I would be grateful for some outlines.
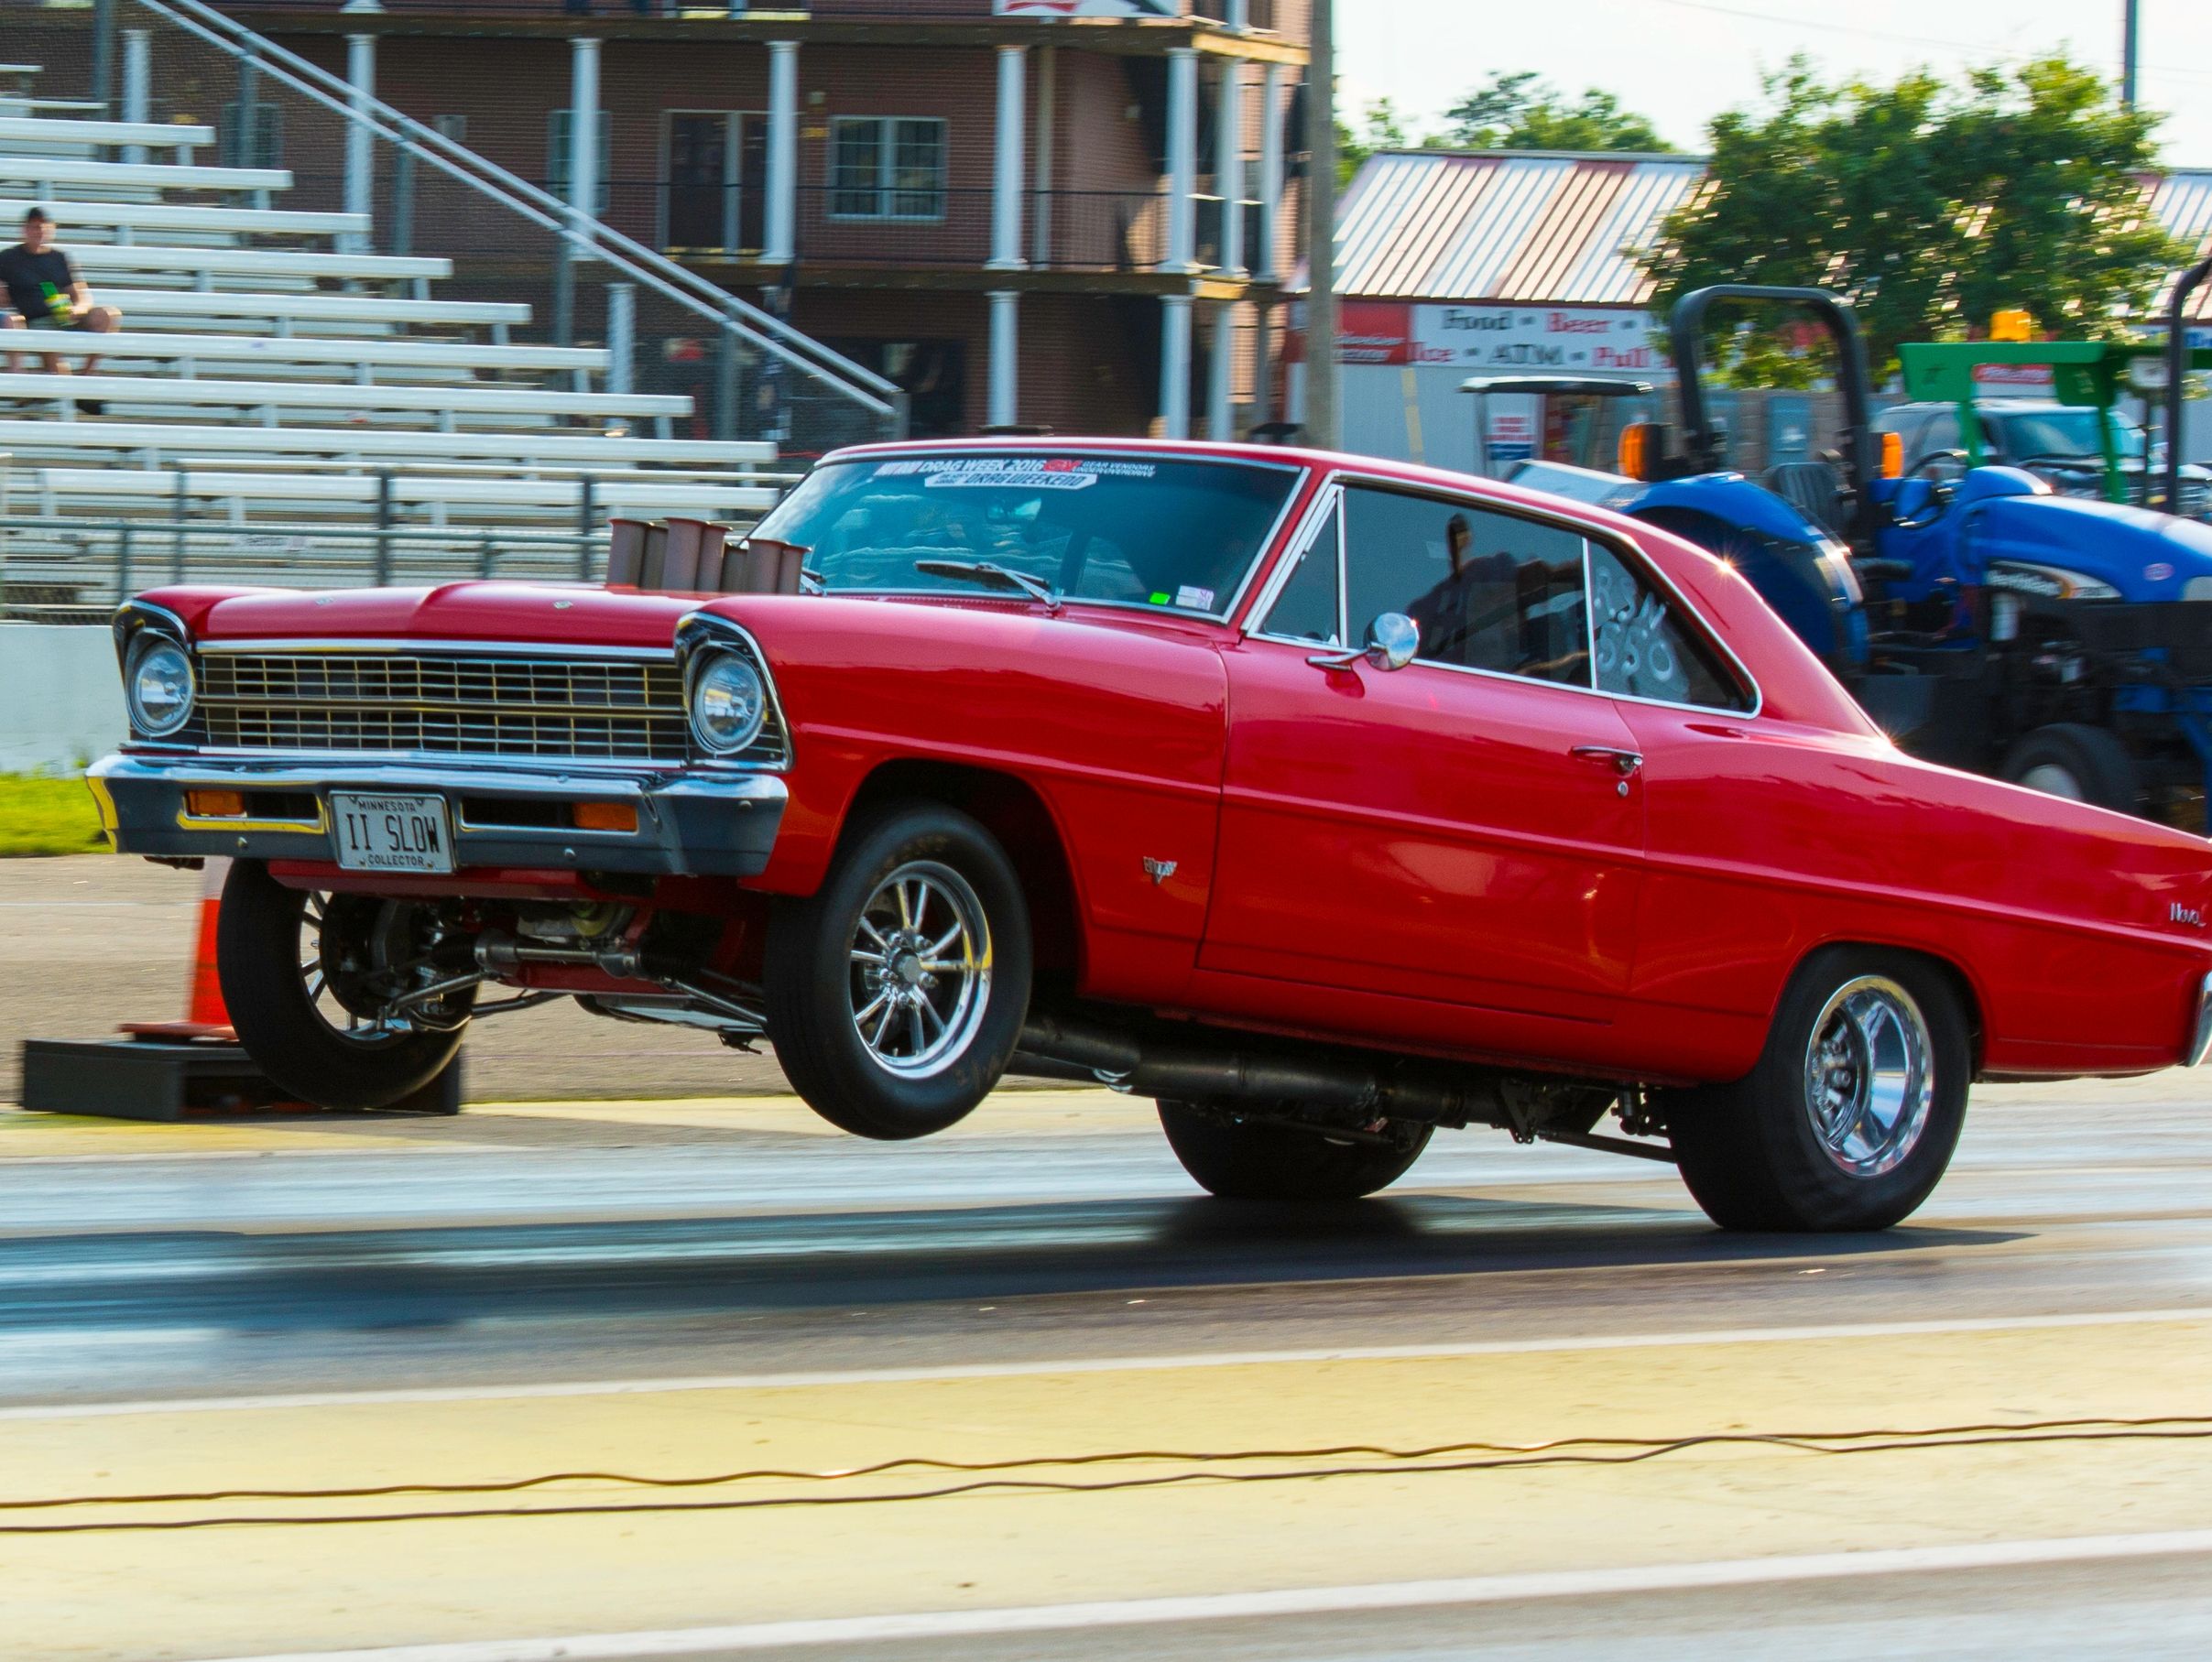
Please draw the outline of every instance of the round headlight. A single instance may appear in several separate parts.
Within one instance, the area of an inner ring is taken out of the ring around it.
[[[767,692],[759,673],[743,658],[725,653],[711,658],[695,676],[692,694],[691,722],[695,734],[706,749],[722,755],[742,751],[757,738],[766,718]]]
[[[172,734],[184,726],[191,714],[195,693],[194,677],[190,657],[181,646],[166,640],[151,639],[132,656],[125,690],[132,723],[145,735],[158,738]]]

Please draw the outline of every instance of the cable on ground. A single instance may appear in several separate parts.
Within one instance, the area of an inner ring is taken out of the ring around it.
[[[970,1481],[920,1490],[766,1496],[701,1501],[646,1500],[339,1514],[261,1515],[0,1525],[0,1535],[170,1531],[229,1526],[332,1525],[876,1504],[949,1498],[989,1491],[1058,1494],[1095,1494],[1204,1483],[1274,1483],[1333,1478],[1515,1470],[1564,1465],[1629,1466],[1699,1448],[1749,1446],[1836,1456],[1937,1449],[2130,1440],[2212,1440],[2212,1416],[2163,1416],[2135,1418],[2093,1418],[1836,1432],[1705,1433],[1675,1438],[1578,1437],[1531,1443],[1459,1442],[1411,1449],[1357,1444],[1291,1450],[1127,1450],[972,1462],[910,1456],[846,1470],[760,1469],[679,1478],[578,1471],[489,1483],[413,1483],[322,1489],[243,1489],[126,1495],[86,1495],[0,1502],[4,1512],[197,1504],[245,1500],[359,1500],[401,1495],[495,1495],[586,1482],[648,1489],[686,1490],[756,1482],[842,1483],[899,1471],[938,1471],[969,1475]],[[1197,1465],[1201,1470],[1089,1482],[998,1475],[1022,1470],[1133,1463]],[[1375,1462],[1231,1472],[1210,1468],[1263,1461],[1357,1459]]]

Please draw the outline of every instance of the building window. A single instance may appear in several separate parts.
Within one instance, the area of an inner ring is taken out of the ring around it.
[[[832,121],[830,214],[836,219],[939,221],[944,218],[947,179],[945,122],[937,118],[844,117]]]
[[[222,144],[218,147],[223,166],[273,169],[282,165],[282,108],[276,103],[257,101],[251,106],[251,132],[241,126],[239,103],[233,101],[223,105]]]
[[[432,128],[438,136],[455,144],[466,144],[468,132],[468,116],[464,114],[441,114],[433,116]]]
[[[564,109],[550,112],[548,118],[548,142],[547,190],[566,202],[570,195],[571,111]],[[598,176],[592,212],[594,217],[605,217],[609,206],[611,170],[611,113],[603,109],[597,113],[596,171]]]

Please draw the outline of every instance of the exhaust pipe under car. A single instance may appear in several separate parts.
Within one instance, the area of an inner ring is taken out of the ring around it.
[[[1079,1072],[1130,1094],[1226,1110],[1326,1133],[1366,1135],[1394,1120],[1457,1129],[1476,1123],[1508,1130],[1520,1142],[1542,1140],[1672,1162],[1672,1151],[1663,1144],[1594,1135],[1594,1127],[1616,1106],[1633,1117],[1633,1129],[1658,1128],[1640,1094],[1610,1082],[1525,1075],[1354,1050],[1252,1042],[1241,1044],[1225,1033],[1215,1046],[1137,1032],[1058,1015],[1032,1012],[1020,1035],[1013,1070],[1030,1069],[1058,1076]]]

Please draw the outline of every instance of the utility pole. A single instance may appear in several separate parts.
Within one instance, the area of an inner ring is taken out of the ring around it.
[[[2137,104],[2140,37],[2140,0],[2124,0],[2124,31],[2122,72],[2120,98],[2123,108],[2131,111]]]
[[[1312,14],[1312,35],[1307,111],[1309,163],[1306,199],[1309,290],[1306,306],[1305,354],[1305,429],[1312,444],[1335,449],[1340,442],[1335,246],[1337,156],[1334,108],[1334,0],[1314,0]]]

